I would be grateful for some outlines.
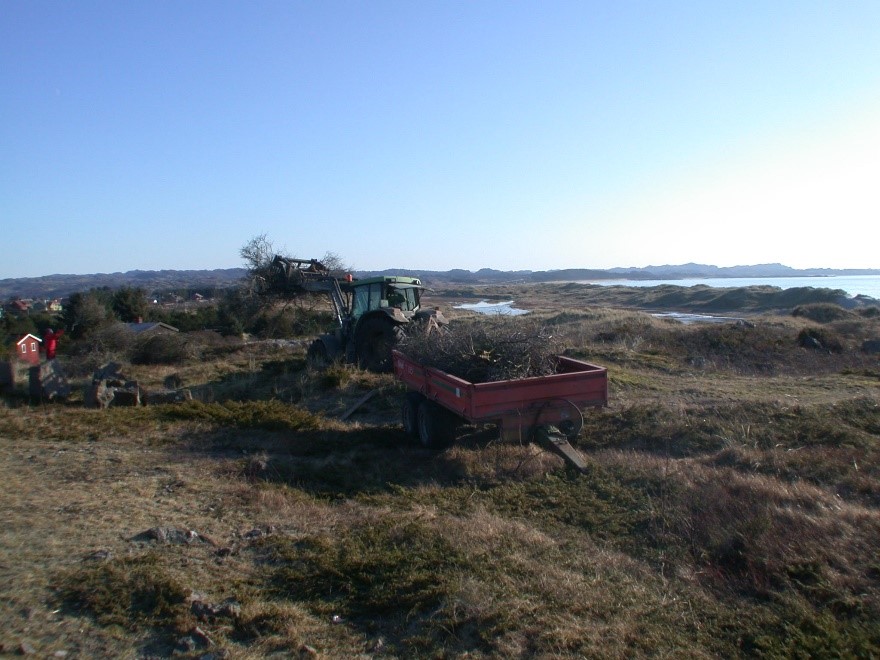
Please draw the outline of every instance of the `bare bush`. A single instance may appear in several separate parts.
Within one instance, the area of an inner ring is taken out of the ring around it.
[[[515,317],[496,316],[482,319],[463,320],[441,332],[426,334],[417,333],[407,338],[402,345],[402,350],[422,364],[442,370],[465,380],[476,383],[540,376],[555,373],[556,363],[555,356],[563,351],[559,339],[550,333],[549,329],[538,322]]]
[[[182,363],[194,356],[194,349],[186,339],[177,334],[155,334],[155,335],[139,338],[132,354],[132,362],[136,364],[160,364],[173,365]]]

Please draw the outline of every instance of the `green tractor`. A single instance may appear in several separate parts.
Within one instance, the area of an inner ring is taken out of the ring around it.
[[[262,283],[264,291],[291,297],[305,293],[326,293],[330,298],[337,324],[333,332],[321,335],[310,345],[307,356],[309,363],[315,366],[322,366],[341,359],[372,371],[385,372],[392,370],[391,349],[410,332],[428,333],[440,329],[448,323],[438,309],[422,309],[420,302],[421,292],[425,289],[417,277],[384,276],[353,280],[352,276],[336,277],[320,261],[288,258],[279,255],[274,258],[267,281]]]

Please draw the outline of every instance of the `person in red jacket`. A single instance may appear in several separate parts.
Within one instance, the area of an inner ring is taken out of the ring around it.
[[[64,333],[63,329],[54,332],[52,328],[48,328],[45,332],[43,338],[43,344],[47,360],[52,360],[56,357],[57,341]]]

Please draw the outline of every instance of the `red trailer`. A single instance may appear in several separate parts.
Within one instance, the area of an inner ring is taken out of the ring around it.
[[[435,368],[424,366],[395,349],[392,353],[395,376],[410,388],[402,407],[402,418],[405,431],[418,438],[424,446],[434,448],[448,447],[453,441],[456,424],[462,421],[478,424],[495,423],[503,439],[518,441],[540,441],[548,444],[580,469],[584,462],[568,442],[580,433],[583,423],[583,408],[606,406],[608,398],[607,369],[565,356],[556,356],[556,372],[546,376],[481,383],[472,383]]]

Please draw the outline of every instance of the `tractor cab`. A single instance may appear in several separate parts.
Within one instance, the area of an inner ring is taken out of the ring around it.
[[[399,314],[407,321],[420,308],[420,291],[424,289],[419,279],[408,277],[376,277],[355,281],[344,286],[352,295],[351,310],[351,320],[356,320],[366,313],[381,310],[395,317]]]

